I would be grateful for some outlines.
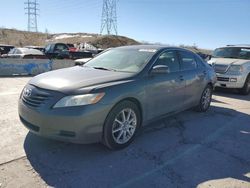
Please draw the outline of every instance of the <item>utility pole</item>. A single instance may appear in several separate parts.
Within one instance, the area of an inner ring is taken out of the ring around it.
[[[103,0],[102,16],[101,21],[101,26],[100,33],[101,35],[106,28],[106,30],[108,35],[114,34],[117,35],[117,23],[116,6],[116,1],[118,0]]]
[[[28,27],[27,25],[28,31],[38,32],[37,23],[38,10],[40,9],[37,8],[38,6],[37,0],[28,0],[24,3],[25,5],[25,10],[27,11],[24,13],[28,15]]]

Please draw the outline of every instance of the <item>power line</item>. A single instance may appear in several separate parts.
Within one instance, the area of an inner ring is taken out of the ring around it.
[[[102,17],[101,21],[101,25],[100,34],[101,32],[101,35],[106,27],[107,33],[108,35],[113,34],[117,35],[117,23],[116,6],[116,0],[103,0]]]
[[[38,31],[37,22],[37,18],[39,9],[37,8],[38,6],[37,0],[28,0],[24,3],[26,7],[25,8],[26,12],[24,13],[28,15],[28,27],[27,25],[28,31],[32,31],[36,32]]]

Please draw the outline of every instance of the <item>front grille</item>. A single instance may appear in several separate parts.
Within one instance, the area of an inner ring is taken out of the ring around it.
[[[228,65],[220,65],[217,64],[213,65],[213,66],[216,73],[225,73],[227,71],[228,67]]]
[[[22,94],[22,101],[27,105],[33,107],[38,107],[45,103],[51,96],[47,93],[40,89],[34,87],[33,89],[32,87],[31,94],[28,96],[27,96],[24,94]]]
[[[227,77],[217,77],[217,80],[220,81],[229,82],[229,78]]]

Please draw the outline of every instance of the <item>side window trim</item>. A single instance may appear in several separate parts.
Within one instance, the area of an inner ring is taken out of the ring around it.
[[[179,66],[179,70],[177,71],[170,72],[172,73],[181,71],[181,66],[179,57],[177,51],[179,50],[173,49],[167,49],[163,51],[157,56],[152,64],[152,65],[149,70],[149,73],[155,65],[159,57],[163,54],[169,52],[174,52],[174,53],[176,56],[176,60]]]

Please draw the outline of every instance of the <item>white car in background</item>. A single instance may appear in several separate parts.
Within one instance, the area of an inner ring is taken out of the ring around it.
[[[42,52],[44,51],[44,46],[25,46],[24,48],[34,49],[38,50]]]
[[[212,56],[211,60],[208,61],[209,64],[213,66],[217,75],[217,82],[215,86],[217,87],[228,88],[235,88],[239,90],[241,94],[245,94],[246,95],[250,93],[250,45],[228,45],[228,46],[215,49]]]
[[[44,54],[44,53],[39,50],[35,49],[25,48],[12,48],[14,49],[10,50],[8,54],[1,55],[3,56],[1,57],[8,58],[13,58],[30,59],[47,59],[47,58]]]
[[[83,58],[81,59],[77,59],[73,62],[75,62],[75,65],[82,65],[86,63],[93,58]]]

